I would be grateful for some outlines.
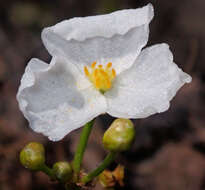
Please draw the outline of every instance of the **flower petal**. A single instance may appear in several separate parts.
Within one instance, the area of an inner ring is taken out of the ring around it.
[[[118,11],[107,15],[96,16],[81,18],[74,18],[60,23],[52,27],[44,29],[42,33],[42,39],[46,47],[51,55],[66,57],[71,63],[79,65],[81,71],[83,65],[90,65],[94,61],[100,62],[100,64],[107,64],[108,62],[112,62],[115,69],[118,73],[130,67],[142,49],[147,43],[149,32],[149,24],[153,16],[153,6],[150,4],[142,8]]]
[[[109,38],[116,34],[120,34],[122,35],[126,33],[131,29],[146,24],[148,24],[153,17],[153,8],[152,4],[148,4],[148,5],[141,8],[135,9],[129,9],[116,11],[112,13],[104,15],[93,16],[83,17],[78,17],[63,21],[50,28],[53,32],[57,34],[67,40],[74,39],[79,41],[83,41],[86,39],[96,37],[104,37]]]
[[[173,61],[173,56],[167,44],[158,44],[145,49],[142,52],[136,61],[131,68],[124,72],[120,74],[114,84],[113,89],[105,94],[108,104],[108,113],[113,116],[117,117],[128,118],[144,118],[150,115],[166,111],[169,107],[169,102],[175,95],[178,90],[186,83],[191,82],[191,77],[187,74],[182,71]]]
[[[32,129],[49,137],[49,139],[54,141],[62,139],[68,133],[80,127],[100,114],[105,112],[107,107],[105,99],[98,91],[94,90],[90,83],[84,78],[80,76],[81,74],[73,67],[68,67],[69,64],[61,60],[56,60],[54,57],[50,65],[36,59],[32,59],[29,63],[23,76],[17,96],[20,108],[26,118],[27,118]]]

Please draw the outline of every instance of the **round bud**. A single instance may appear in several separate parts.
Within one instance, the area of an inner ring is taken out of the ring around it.
[[[23,166],[29,169],[34,170],[41,170],[41,169],[45,162],[45,151],[43,145],[39,143],[35,142],[32,142],[28,144],[21,150],[20,155],[20,161]]]
[[[68,162],[64,161],[60,161],[62,162],[58,162],[53,165],[53,172],[57,179],[61,181],[62,182],[66,182],[70,179],[72,178],[72,169],[71,165]]]
[[[115,151],[119,152],[121,151],[125,151],[129,149],[134,139],[135,135],[135,131],[134,126],[131,120],[127,119],[123,119],[121,118],[114,120],[114,121],[104,134],[103,138],[103,142],[104,148],[111,151]]]

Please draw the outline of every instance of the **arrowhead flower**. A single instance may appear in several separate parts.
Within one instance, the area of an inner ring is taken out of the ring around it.
[[[169,107],[170,101],[175,95],[179,88],[191,81],[191,77],[180,69],[173,61],[173,56],[167,44],[159,44],[143,49],[148,40],[149,32],[149,24],[153,17],[153,8],[151,4],[138,9],[132,9],[117,11],[110,14],[104,15],[70,19],[44,29],[42,33],[42,39],[45,46],[52,56],[51,64],[45,63],[37,59],[31,59],[27,66],[20,85],[17,96],[20,108],[33,130],[44,134],[54,141],[60,140],[68,133],[82,126],[100,114],[107,113],[114,117],[127,118],[144,118],[156,113],[165,112]]]

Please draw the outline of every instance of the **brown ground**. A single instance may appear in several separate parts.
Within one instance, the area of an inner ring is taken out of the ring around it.
[[[43,46],[40,37],[40,33],[43,27],[54,24],[63,19],[78,16],[83,16],[109,12],[113,10],[127,8],[135,8],[144,5],[148,2],[153,2],[155,9],[155,18],[151,25],[150,44],[166,42],[170,45],[175,57],[175,62],[187,72],[193,76],[193,82],[183,88],[172,102],[170,110],[162,114],[155,115],[146,119],[136,121],[137,137],[134,145],[130,151],[119,156],[118,161],[126,166],[126,186],[122,189],[133,190],[201,190],[205,189],[205,87],[205,10],[205,0],[158,0],[154,1],[132,0],[107,0],[95,1],[89,0],[85,1],[77,0],[46,0],[42,1],[38,0],[0,0],[0,7],[0,190],[27,190],[62,189],[58,185],[51,183],[43,173],[32,173],[25,169],[19,164],[18,153],[25,144],[31,141],[39,141],[45,145],[47,153],[47,163],[51,164],[58,160],[71,160],[75,149],[80,130],[68,135],[64,140],[56,143],[51,142],[41,135],[35,133],[28,128],[28,124],[24,119],[18,108],[15,96],[25,67],[30,58],[35,57],[48,61],[50,57]],[[91,137],[84,161],[85,168],[89,170],[95,167],[105,155],[100,142],[105,127],[109,125],[112,119],[108,116],[101,116],[97,121]],[[96,189],[100,189],[99,185]]]

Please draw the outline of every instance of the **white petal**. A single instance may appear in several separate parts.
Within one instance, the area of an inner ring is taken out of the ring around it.
[[[89,82],[84,78],[81,75],[74,67],[68,67],[69,64],[59,60],[53,59],[51,64],[49,65],[37,59],[32,59],[29,63],[23,76],[17,96],[20,108],[26,118],[27,118],[32,129],[47,136],[54,141],[62,139],[68,133],[80,127],[100,114],[105,112],[107,107],[105,99],[98,91],[94,90]]]
[[[143,118],[153,114],[162,112],[166,111],[169,107],[169,103],[179,89],[181,87],[186,83],[191,82],[191,77],[187,74],[182,71],[173,61],[173,56],[167,44],[160,44],[144,49],[132,67],[126,71],[120,74],[114,84],[113,89],[105,94],[108,104],[108,113],[113,116],[117,117],[130,118]]]
[[[153,17],[153,7],[150,3],[148,5],[141,8],[136,9],[132,9],[120,10],[109,14],[96,16],[82,17],[78,17],[63,21],[57,24],[50,29],[55,33],[67,40],[74,39],[79,40],[77,41],[82,41],[89,38],[98,37],[96,36],[109,38],[112,36],[116,34],[120,34],[122,35],[126,33],[131,29],[149,23],[150,21]]]
[[[95,61],[100,62],[100,64],[107,64],[108,62],[112,62],[115,69],[118,73],[130,67],[142,49],[147,43],[149,32],[149,24],[153,16],[153,6],[150,4],[142,8],[118,11],[107,15],[96,16],[81,18],[76,18],[64,21],[52,27],[44,29],[42,33],[42,39],[46,47],[51,55],[66,57],[69,62],[79,65],[81,71],[83,65],[88,65]]]

